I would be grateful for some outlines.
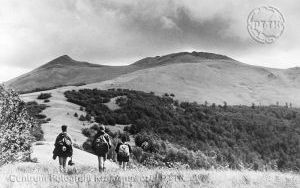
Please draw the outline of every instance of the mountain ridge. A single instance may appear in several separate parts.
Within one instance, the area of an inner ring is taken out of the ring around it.
[[[206,60],[227,61],[236,61],[226,56],[205,52],[181,52],[160,56],[145,58],[128,65],[120,66],[114,66],[94,64],[88,62],[75,60],[67,55],[60,56],[48,62],[25,74],[5,82],[5,85],[19,92],[29,92],[41,88],[45,89],[58,87],[68,85],[88,84],[91,83],[99,82],[115,78],[119,76],[139,70],[179,63],[198,63]]]
[[[51,89],[66,86],[77,86],[74,88],[100,88],[104,89],[115,88],[124,88],[150,92],[152,91],[159,94],[170,93],[174,93],[179,100],[196,101],[201,102],[208,101],[212,103],[222,104],[225,100],[229,104],[236,105],[242,104],[249,105],[252,103],[269,105],[279,102],[279,104],[290,103],[300,107],[300,68],[280,69],[244,64],[229,57],[222,55],[204,52],[181,52],[162,56],[148,57],[126,66],[111,66],[95,65],[82,61],[77,61],[66,55],[61,56],[38,68],[11,81],[6,84],[20,92],[30,92]]]

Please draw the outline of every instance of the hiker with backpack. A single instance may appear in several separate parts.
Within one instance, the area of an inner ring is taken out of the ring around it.
[[[55,160],[58,155],[59,159],[59,163],[60,171],[64,171],[66,170],[66,166],[67,158],[71,156],[71,160],[69,162],[71,161],[71,163],[73,153],[72,142],[71,136],[67,133],[67,127],[66,125],[62,125],[61,130],[62,128],[62,132],[57,136],[54,146],[55,146],[53,153],[53,159]]]
[[[99,128],[99,130],[95,136],[93,141],[92,144],[92,148],[94,152],[98,157],[98,162],[99,172],[103,172],[105,169],[105,162],[107,158],[107,154],[112,145],[111,146],[111,141],[109,135],[105,132],[105,128],[102,124]]]
[[[121,140],[120,144],[119,142],[115,150],[117,154],[117,160],[119,163],[120,168],[124,169],[125,170],[126,170],[127,164],[129,161],[130,154],[132,151],[130,145],[126,142],[127,140],[125,136],[124,135],[121,139]]]

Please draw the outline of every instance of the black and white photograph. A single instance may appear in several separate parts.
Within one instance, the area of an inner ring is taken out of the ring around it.
[[[181,188],[185,187],[202,188],[300,188],[300,3],[295,0],[93,0],[0,0],[0,188],[98,188],[102,187],[135,188]]]

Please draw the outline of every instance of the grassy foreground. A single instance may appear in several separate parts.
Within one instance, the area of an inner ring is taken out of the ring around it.
[[[67,173],[60,173],[56,167],[48,165],[29,163],[21,163],[13,165],[6,165],[0,169],[0,185],[4,188],[38,188],[42,187],[61,188],[79,188],[114,187],[180,187],[230,188],[234,188],[238,187],[245,188],[300,188],[300,175],[293,173],[284,173],[269,171],[270,172],[250,171],[216,170],[183,170],[169,169],[165,170],[159,169],[145,169],[141,168],[124,171],[115,169],[113,170],[108,170],[104,173],[98,173],[96,168],[85,166],[79,166],[70,168]]]

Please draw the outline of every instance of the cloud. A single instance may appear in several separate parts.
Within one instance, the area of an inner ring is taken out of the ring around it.
[[[160,55],[167,53],[192,49],[200,51],[208,51],[225,54],[255,64],[259,64],[260,60],[264,59],[264,64],[277,67],[279,62],[275,59],[289,59],[289,65],[300,65],[300,62],[295,62],[300,40],[297,32],[300,27],[298,23],[299,13],[299,6],[295,0],[287,2],[282,0],[276,1],[273,5],[282,11],[286,19],[286,29],[280,39],[274,44],[268,46],[259,44],[253,41],[248,34],[246,27],[247,16],[252,9],[262,5],[261,1],[255,0],[251,1],[217,0],[206,1],[202,0],[125,0],[66,0],[62,1],[50,0],[31,0],[27,1],[11,0],[0,0],[0,48],[5,50],[0,50],[0,74],[4,70],[19,68],[23,70],[32,69],[63,54],[67,54],[76,59],[105,64],[127,64],[144,57]],[[7,79],[12,78],[5,75]]]

